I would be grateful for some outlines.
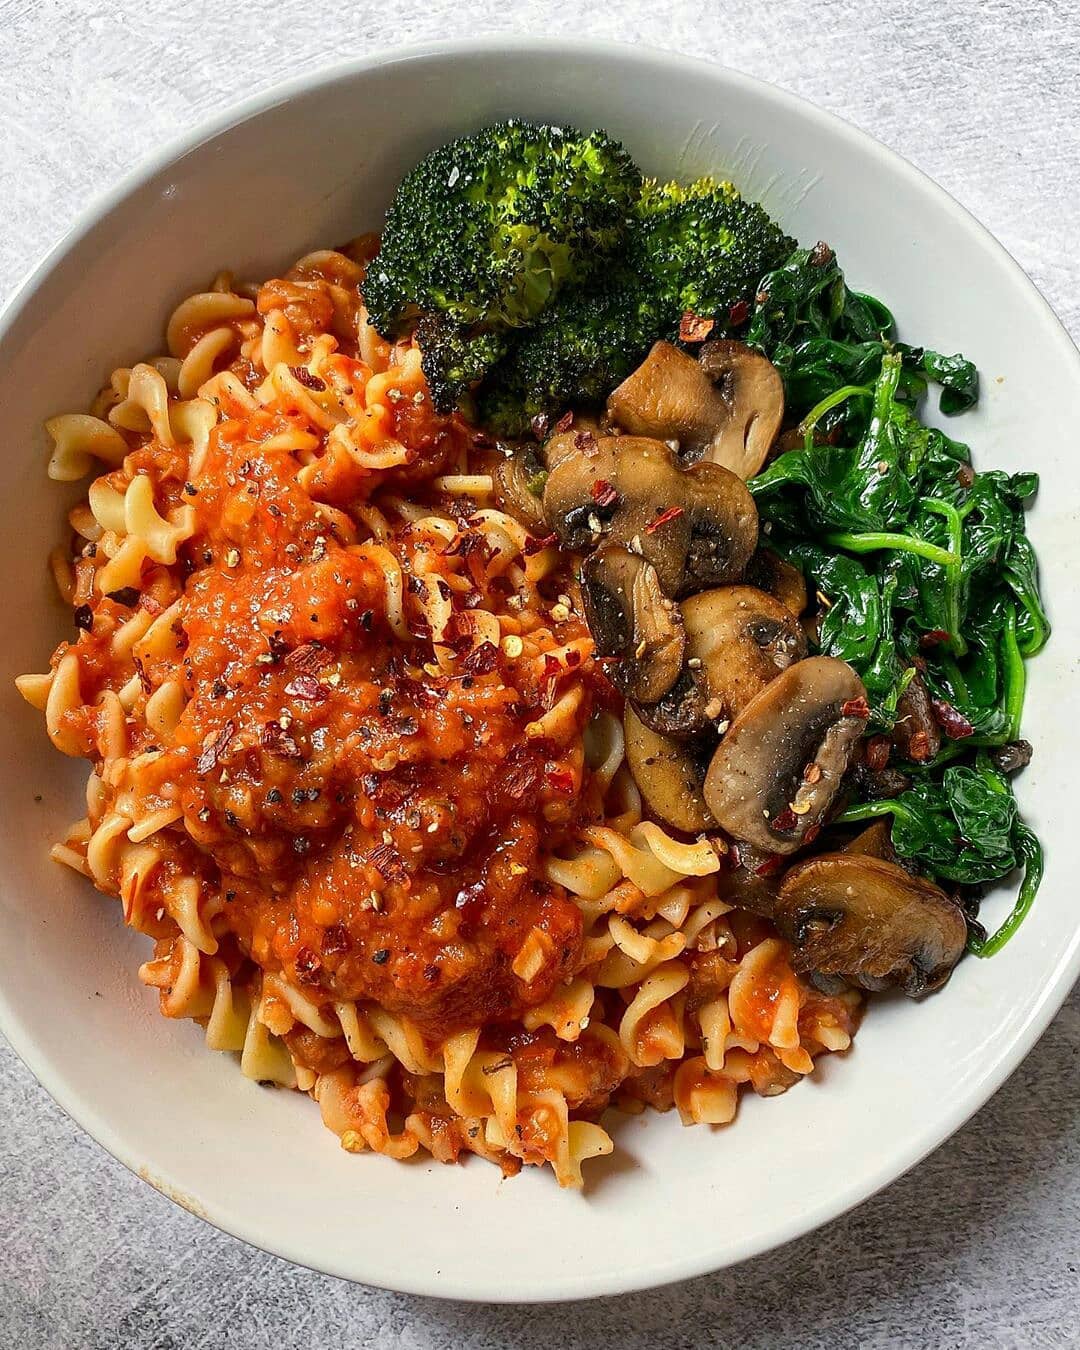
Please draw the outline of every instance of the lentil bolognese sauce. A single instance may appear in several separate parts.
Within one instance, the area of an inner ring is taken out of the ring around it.
[[[692,837],[651,820],[626,762],[622,707],[586,623],[573,552],[503,507],[501,448],[459,415],[433,411],[416,341],[383,342],[366,321],[361,289],[372,240],[306,256],[281,278],[248,287],[223,274],[172,314],[166,356],[115,371],[88,413],[53,418],[51,476],[64,481],[104,468],[71,516],[73,546],[53,552],[53,574],[74,611],[77,637],[58,646],[48,673],[19,680],[59,749],[92,761],[85,813],[53,855],[121,899],[126,921],[155,940],[154,956],[139,971],[167,1017],[195,1019],[211,1048],[237,1052],[247,1077],[309,1092],[347,1149],[407,1157],[422,1148],[444,1162],[479,1153],[513,1174],[524,1163],[550,1163],[562,1185],[581,1185],[583,1160],[612,1150],[600,1113],[677,1106],[685,1123],[731,1121],[740,1084],[771,1095],[811,1070],[815,1054],[848,1046],[861,1003],[855,990],[824,995],[793,972],[790,949],[768,922],[725,899],[739,862],[720,837]],[[593,429],[568,418],[555,430],[587,459],[597,452]],[[596,482],[597,510],[613,500],[610,483]]]

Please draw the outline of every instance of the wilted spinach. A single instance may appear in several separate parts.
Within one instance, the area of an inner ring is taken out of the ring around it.
[[[896,852],[919,869],[961,889],[996,880],[1023,866],[1025,873],[1015,911],[992,938],[972,938],[971,948],[986,956],[1002,947],[1028,910],[1042,875],[1041,846],[1020,818],[1009,781],[993,767],[986,749],[1018,738],[1025,686],[1024,661],[1045,645],[1050,629],[1039,591],[1037,559],[1026,534],[1025,508],[1037,491],[1037,475],[974,471],[967,446],[920,421],[918,407],[930,383],[938,386],[940,411],[951,416],[978,400],[978,372],[969,360],[893,341],[893,317],[879,301],[849,290],[832,250],[820,245],[797,253],[762,281],[746,338],[768,355],[783,376],[788,411],[797,421],[794,447],[781,454],[750,484],[772,546],[805,573],[817,595],[816,648],[849,662],[864,680],[871,706],[871,734],[891,730],[902,691],[917,671],[927,688],[946,734],[933,762],[911,767],[911,787],[888,801],[852,798],[841,821],[888,816]]]

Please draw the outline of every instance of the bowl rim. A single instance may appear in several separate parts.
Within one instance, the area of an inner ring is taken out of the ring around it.
[[[685,1255],[656,1264],[646,1280],[603,1271],[553,1280],[550,1289],[504,1291],[493,1278],[484,1286],[440,1275],[437,1281],[404,1271],[393,1285],[375,1285],[341,1261],[326,1261],[294,1247],[287,1234],[269,1231],[258,1221],[224,1207],[213,1197],[190,1197],[166,1167],[135,1149],[94,1103],[67,1084],[0,988],[0,1034],[61,1109],[122,1165],[173,1202],[248,1245],[317,1272],[403,1293],[473,1302],[551,1302],[613,1295],[670,1284],[731,1266],[776,1249],[845,1214],[908,1172],[961,1128],[1011,1076],[1042,1035],[1080,977],[1080,919],[1076,931],[1023,1022],[1017,1025],[970,1088],[927,1127],[850,1183],[838,1185],[827,1198],[789,1214],[769,1235],[734,1243],[722,1259],[697,1243],[688,1243]],[[491,36],[400,44],[321,65],[227,106],[148,154],[86,205],[66,231],[25,274],[0,308],[0,340],[31,305],[47,278],[114,209],[182,157],[233,128],[310,91],[387,66],[434,59],[559,53],[652,66],[663,65],[669,75],[707,70],[720,82],[781,104],[838,138],[878,157],[892,174],[913,183],[965,231],[972,245],[1014,274],[1027,296],[1041,311],[1047,342],[1053,341],[1080,378],[1080,352],[1052,307],[1014,257],[968,209],[904,156],[838,115],[790,91],[716,61],[649,44],[590,38]]]

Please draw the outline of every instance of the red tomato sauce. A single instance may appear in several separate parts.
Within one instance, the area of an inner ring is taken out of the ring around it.
[[[145,674],[156,686],[178,664],[188,701],[171,745],[142,774],[163,798],[182,805],[187,835],[169,836],[174,866],[218,884],[211,863],[220,870],[225,924],[246,956],[327,1000],[373,999],[440,1037],[466,1025],[513,1017],[542,1000],[574,966],[581,948],[581,911],[541,873],[540,846],[545,831],[574,815],[583,775],[581,737],[594,677],[590,662],[561,673],[586,689],[568,745],[527,738],[525,727],[544,712],[544,689],[531,664],[491,651],[487,660],[439,670],[430,641],[404,642],[389,629],[384,572],[363,547],[346,541],[299,483],[295,456],[265,447],[289,420],[261,412],[219,426],[198,477],[176,487],[177,503],[194,507],[197,531],[185,550],[176,652],[148,659]],[[523,980],[510,967],[533,928],[544,934],[542,967]],[[422,438],[438,472],[453,426],[431,435],[431,416]],[[409,577],[409,525],[386,541]],[[558,626],[560,644],[586,636],[584,622],[573,614]],[[415,461],[406,469],[415,498]]]

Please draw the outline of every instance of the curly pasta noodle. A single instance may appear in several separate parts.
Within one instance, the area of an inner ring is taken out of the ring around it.
[[[729,1123],[742,1085],[769,1096],[811,1072],[816,1055],[848,1046],[860,1011],[856,996],[825,997],[794,976],[787,947],[764,921],[731,907],[723,838],[680,839],[647,818],[626,762],[619,703],[595,662],[570,559],[530,532],[497,501],[491,444],[459,418],[433,413],[415,344],[386,344],[367,323],[360,291],[373,241],[317,252],[263,285],[238,284],[225,272],[170,315],[162,355],[113,372],[88,411],[50,418],[49,476],[63,483],[93,475],[84,500],[69,513],[71,544],[48,560],[77,632],[57,648],[47,671],[17,681],[59,751],[91,761],[85,811],[52,854],[121,902],[125,921],[154,939],[154,954],[138,972],[167,1017],[198,1022],[211,1049],[236,1054],[247,1078],[309,1093],[346,1150],[406,1158],[421,1150],[446,1163],[474,1153],[510,1172],[548,1163],[562,1186],[581,1186],[583,1163],[612,1151],[604,1110],[676,1109],[684,1123]]]

